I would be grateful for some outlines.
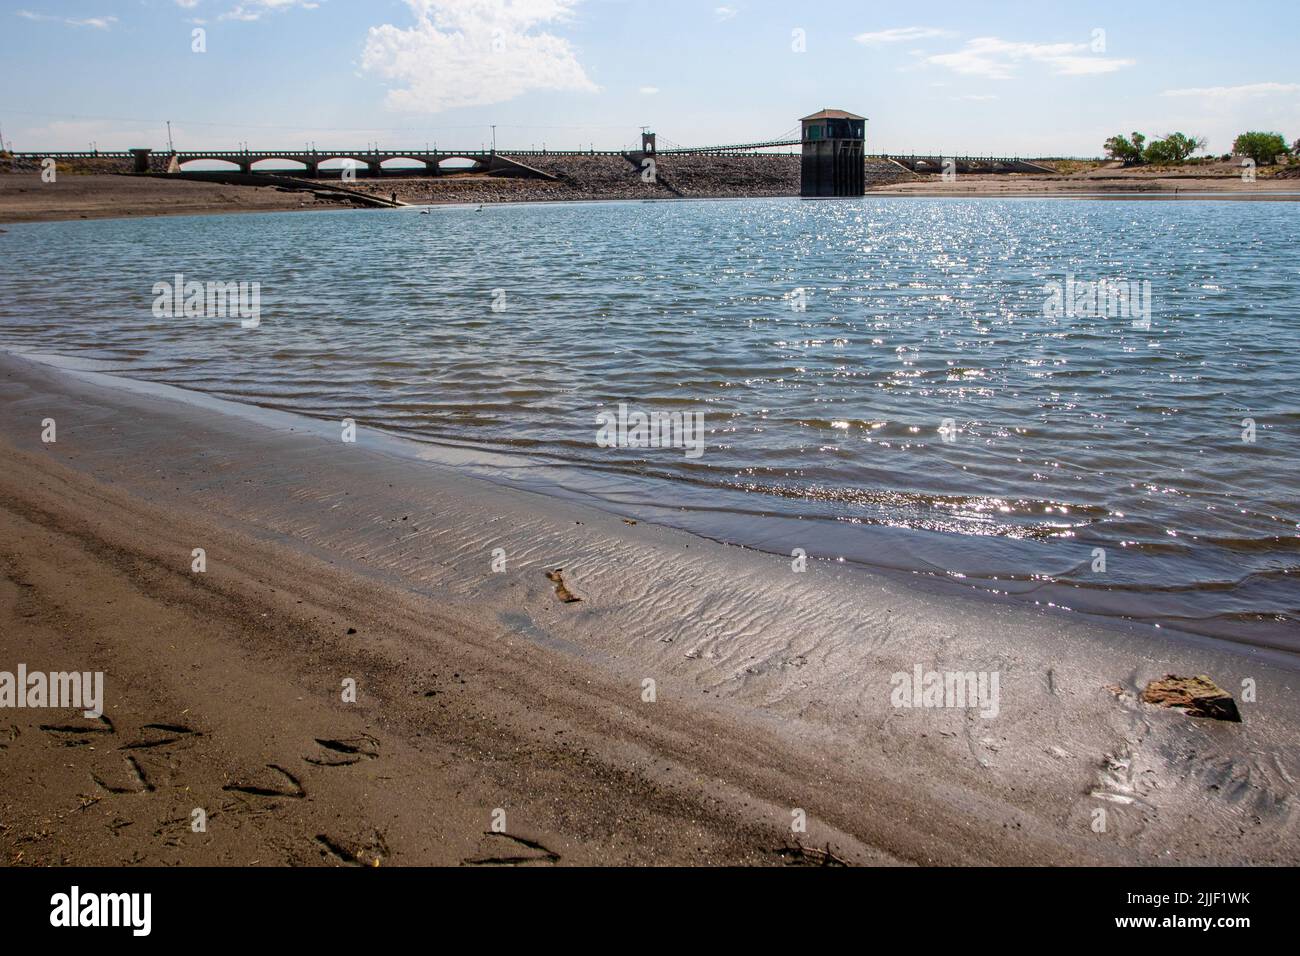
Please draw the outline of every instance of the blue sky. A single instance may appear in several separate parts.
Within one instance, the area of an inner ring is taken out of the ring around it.
[[[643,123],[682,146],[767,139],[789,132],[800,116],[829,105],[869,116],[869,149],[957,154],[1099,155],[1106,136],[1136,129],[1157,135],[1176,130],[1208,137],[1210,150],[1226,153],[1236,132],[1262,128],[1300,138],[1300,5],[1274,4],[1265,9],[1189,0],[1180,4],[997,2],[866,3],[847,0],[82,0],[0,0],[0,126],[17,149],[165,146],[167,118],[181,148],[380,144],[478,147],[496,123],[499,148],[616,148],[633,143]],[[202,29],[204,52],[193,51],[195,29]]]

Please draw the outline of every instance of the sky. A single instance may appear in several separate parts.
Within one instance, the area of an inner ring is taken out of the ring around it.
[[[868,116],[868,151],[951,155],[1100,156],[1106,137],[1138,130],[1155,137],[1175,130],[1207,138],[1210,152],[1226,153],[1238,132],[1262,128],[1300,139],[1300,4],[1234,5],[1196,0],[1177,3],[931,0],[924,4],[829,0],[176,0],[0,0],[0,133],[17,150],[167,148],[167,120],[178,149],[344,147],[479,148],[495,139],[499,148],[622,148],[636,144],[643,124],[660,134],[660,146],[752,142],[791,135],[801,116],[829,106]]]

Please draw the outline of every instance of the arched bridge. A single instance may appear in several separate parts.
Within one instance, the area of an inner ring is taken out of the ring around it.
[[[441,151],[419,150],[382,151],[326,150],[294,151],[273,150],[263,151],[243,150],[219,151],[179,151],[172,157],[170,168],[174,172],[190,162],[217,161],[235,164],[243,173],[253,172],[255,164],[271,161],[288,161],[298,163],[305,167],[305,175],[313,177],[320,175],[321,164],[329,162],[340,162],[362,176],[376,177],[383,174],[385,163],[401,160],[423,166],[427,172],[437,174],[440,166],[445,160],[461,159],[469,161],[473,170],[487,172],[507,172],[513,175],[554,178],[549,174],[494,151]]]

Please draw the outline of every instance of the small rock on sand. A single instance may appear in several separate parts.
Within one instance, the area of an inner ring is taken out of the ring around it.
[[[1142,694],[1142,700],[1147,703],[1165,707],[1181,709],[1193,716],[1241,723],[1241,717],[1232,695],[1218,686],[1209,678],[1205,676],[1186,678],[1170,674],[1162,679],[1149,682]]]
[[[547,578],[555,585],[555,592],[558,598],[564,603],[576,603],[581,601],[581,598],[571,592],[564,581],[562,567],[546,573]]]

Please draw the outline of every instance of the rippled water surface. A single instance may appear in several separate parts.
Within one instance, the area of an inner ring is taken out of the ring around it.
[[[870,199],[837,202],[761,201],[595,204],[230,216],[19,225],[0,236],[0,344],[10,348],[109,359],[121,373],[329,419],[350,418],[426,441],[464,443],[524,453],[515,478],[600,499],[605,506],[743,544],[925,574],[1031,601],[1300,650],[1300,272],[1294,250],[1299,206],[1285,203]],[[597,410],[622,402],[639,411],[704,411],[706,452],[694,460],[678,449],[597,448]],[[245,331],[237,318],[155,318],[152,287],[180,272],[190,279],[260,282],[262,326]],[[1150,329],[1121,316],[1046,315],[1047,284],[1074,278],[1150,282]]]

